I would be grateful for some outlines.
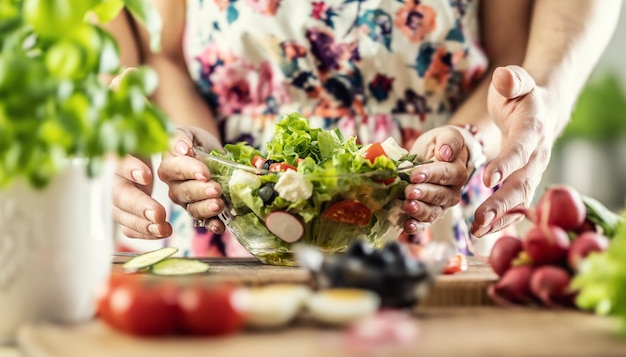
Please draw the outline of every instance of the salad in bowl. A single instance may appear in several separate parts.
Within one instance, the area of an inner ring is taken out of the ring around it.
[[[376,248],[396,239],[402,231],[404,221],[407,217],[402,208],[405,189],[409,182],[410,171],[421,163],[392,139],[367,145],[358,144],[356,137],[344,138],[339,130],[324,130],[310,127],[307,119],[298,113],[285,116],[275,124],[275,132],[271,141],[267,143],[265,155],[245,142],[224,145],[224,150],[205,151],[196,147],[196,154],[209,168],[213,179],[221,185],[225,207],[220,216],[227,228],[251,254],[267,264],[296,265],[296,246],[302,244],[315,247],[328,254],[342,252],[355,240],[363,240]]]

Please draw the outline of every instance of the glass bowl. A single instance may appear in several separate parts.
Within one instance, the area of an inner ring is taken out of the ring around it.
[[[250,254],[267,264],[297,266],[295,254],[299,245],[313,246],[326,254],[342,253],[354,240],[364,240],[376,249],[398,238],[403,229],[404,222],[407,216],[402,208],[405,188],[408,184],[410,172],[420,164],[415,164],[392,171],[388,170],[345,174],[302,174],[292,170],[275,172],[244,165],[213,156],[195,147],[196,156],[206,164],[211,172],[211,177],[221,185],[225,207],[219,217],[230,232]],[[311,194],[305,199],[301,197],[302,191],[307,191]]]

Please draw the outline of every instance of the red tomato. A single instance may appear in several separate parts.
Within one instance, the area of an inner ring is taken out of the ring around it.
[[[277,163],[270,164],[269,171],[273,172],[286,171],[289,169],[296,171],[297,171],[297,168],[296,167],[291,165],[284,162],[281,162]]]
[[[118,330],[120,327],[116,320],[113,317],[110,305],[110,298],[114,289],[123,284],[128,284],[133,283],[132,279],[136,279],[136,277],[119,273],[112,273],[108,280],[100,287],[96,297],[96,305],[97,311],[96,313],[97,317]]]
[[[395,178],[393,176],[392,178],[382,179],[375,180],[375,181],[384,185],[387,185],[395,182]]]
[[[456,254],[455,256],[450,259],[444,269],[443,273],[446,274],[454,274],[458,272],[467,270],[468,267],[466,257],[462,254]]]
[[[266,160],[266,159],[261,156],[257,155],[256,155],[252,158],[251,162],[252,166],[253,166],[258,169],[261,169],[263,166]]]
[[[345,200],[334,203],[324,211],[323,216],[328,219],[344,223],[366,226],[370,221],[371,213],[368,207],[356,200]]]
[[[375,159],[380,156],[386,156],[386,154],[380,142],[377,142],[370,145],[363,154],[362,154],[364,158],[369,160],[372,163],[374,163]]]
[[[137,279],[126,280],[112,289],[108,298],[108,323],[113,327],[127,333],[140,336],[156,336],[170,334],[177,330],[178,313],[176,303],[176,288],[172,285],[156,280],[147,280],[142,276],[137,276]]]
[[[181,316],[181,322],[183,330],[188,333],[196,335],[211,336],[225,335],[237,332],[243,328],[245,322],[242,310],[242,292],[237,287],[229,285],[209,285],[197,283],[197,285],[189,286],[181,291],[178,300]]]

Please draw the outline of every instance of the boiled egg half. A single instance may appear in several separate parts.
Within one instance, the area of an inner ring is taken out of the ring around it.
[[[325,324],[339,326],[349,324],[362,318],[375,314],[378,310],[380,306],[380,298],[373,292],[367,290],[352,288],[332,288],[316,292],[307,300],[307,309],[311,318]]]
[[[273,284],[264,286],[251,288],[248,289],[248,297],[249,301],[245,310],[246,321],[248,326],[254,328],[278,328],[286,325],[295,319],[301,312],[312,292],[307,286],[295,284]]]

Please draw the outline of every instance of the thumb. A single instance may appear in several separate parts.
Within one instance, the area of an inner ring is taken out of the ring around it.
[[[499,67],[494,70],[492,77],[492,85],[497,92],[505,98],[512,99],[523,96],[531,92],[536,86],[534,79],[530,76],[526,70],[519,66],[514,65],[510,65],[505,67]]]
[[[463,137],[458,130],[452,127],[447,127],[448,130],[443,131],[437,135],[435,143],[435,158],[439,161],[451,162],[455,160],[459,155],[462,151],[464,147],[464,141]]]
[[[193,135],[189,132],[188,128],[183,127],[179,127],[175,134],[172,138],[170,142],[170,153],[175,156],[192,156],[193,140]]]

